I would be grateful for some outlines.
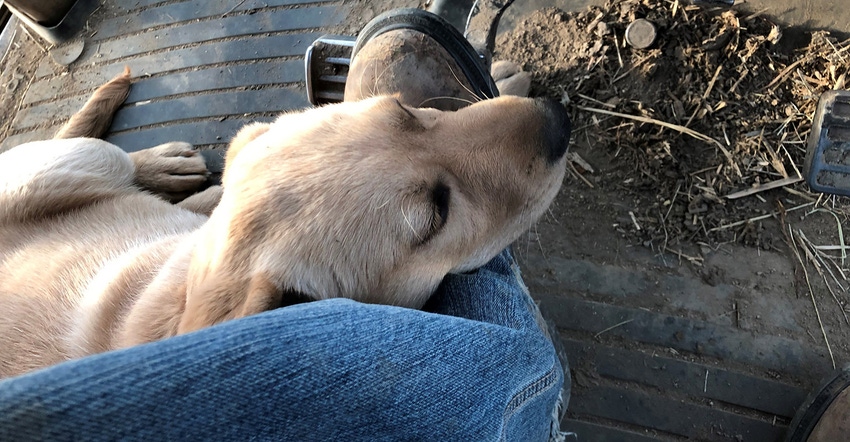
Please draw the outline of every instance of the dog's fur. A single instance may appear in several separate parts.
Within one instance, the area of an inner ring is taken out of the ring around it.
[[[82,109],[72,116],[68,122],[55,134],[54,139],[64,139],[84,137],[97,137],[105,133],[111,125],[114,113],[126,99],[129,95],[130,85],[132,81],[129,67],[125,67],[124,72],[99,88],[95,94],[86,102]]]
[[[222,188],[213,187],[175,206],[139,188],[144,187],[168,196],[194,189],[206,176],[201,157],[189,144],[173,143],[130,155],[108,142],[90,138],[57,139],[24,144],[0,155],[0,377],[6,377],[73,358],[168,337],[280,306],[296,293],[316,300],[336,297],[419,308],[447,273],[469,271],[483,264],[519,236],[546,209],[561,185],[565,164],[561,148],[552,144],[565,143],[561,117],[539,101],[514,96],[488,100],[455,112],[408,108],[390,96],[285,114],[271,124],[257,123],[242,129],[229,146]],[[103,99],[109,84],[91,99]]]

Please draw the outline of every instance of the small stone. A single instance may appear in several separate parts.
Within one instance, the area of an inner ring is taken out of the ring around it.
[[[610,34],[610,29],[607,23],[600,21],[597,25],[596,34],[601,37]]]
[[[650,47],[654,43],[657,36],[657,32],[654,24],[646,19],[637,19],[628,26],[625,32],[625,39],[628,44],[637,49],[645,49]]]

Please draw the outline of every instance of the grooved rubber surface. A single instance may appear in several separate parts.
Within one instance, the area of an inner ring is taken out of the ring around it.
[[[604,253],[583,251],[583,258],[571,257],[571,248],[548,244],[560,256],[544,255],[535,251],[519,252],[526,282],[545,315],[558,326],[573,375],[572,395],[563,428],[577,433],[581,441],[705,440],[710,441],[779,441],[810,389],[832,369],[826,350],[801,337],[792,318],[799,306],[796,298],[757,307],[759,314],[778,328],[756,332],[744,319],[750,307],[748,291],[739,286],[707,283],[682,265],[660,263],[656,257],[633,250],[622,253],[614,265]],[[761,252],[766,266],[778,266],[770,278],[790,278],[793,273],[780,257]],[[544,221],[538,228],[547,237],[571,235]],[[743,311],[738,320],[733,306]]]
[[[126,104],[117,114],[107,138],[129,152],[165,142],[179,140],[220,151],[242,125],[249,121],[270,120],[277,112],[308,107],[304,85],[303,53],[312,41],[345,18],[347,9],[339,1],[319,0],[288,0],[213,2],[199,0],[162,2],[151,0],[112,5],[110,1],[92,18],[84,52],[66,73],[47,56],[42,61],[0,150],[28,141],[49,138],[67,118],[76,112],[94,89],[129,66],[136,80]]]

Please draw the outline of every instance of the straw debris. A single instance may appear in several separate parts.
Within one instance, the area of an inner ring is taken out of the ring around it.
[[[632,235],[646,242],[664,242],[665,247],[680,242],[706,241],[712,243],[734,241],[769,249],[781,228],[770,238],[763,234],[762,220],[775,218],[773,209],[779,199],[789,208],[810,202],[812,197],[800,176],[817,99],[827,90],[846,87],[850,63],[850,40],[840,41],[825,32],[813,32],[807,45],[796,49],[783,47],[783,30],[765,15],[732,8],[706,7],[665,0],[609,0],[606,5],[571,14],[554,8],[538,11],[500,40],[498,57],[517,61],[534,76],[533,94],[560,99],[572,112],[576,140],[586,140],[595,149],[604,149],[615,171],[604,177],[597,173],[596,187],[629,191],[643,203],[634,209]],[[625,27],[641,17],[654,23],[659,37],[650,49],[636,50],[624,42]],[[846,216],[848,206],[843,199],[831,209]]]

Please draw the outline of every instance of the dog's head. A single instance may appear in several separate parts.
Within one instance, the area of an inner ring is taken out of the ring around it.
[[[187,308],[183,331],[276,306],[287,293],[296,292],[314,299],[338,297],[420,308],[447,273],[470,271],[487,262],[533,224],[553,200],[563,179],[570,124],[562,105],[514,96],[484,101],[454,112],[409,108],[392,97],[378,97],[359,102],[339,104],[281,116],[274,123],[249,125],[234,140],[229,151],[223,180],[224,196],[208,223],[204,241],[198,246],[190,269]],[[227,306],[208,306],[225,298]]]

